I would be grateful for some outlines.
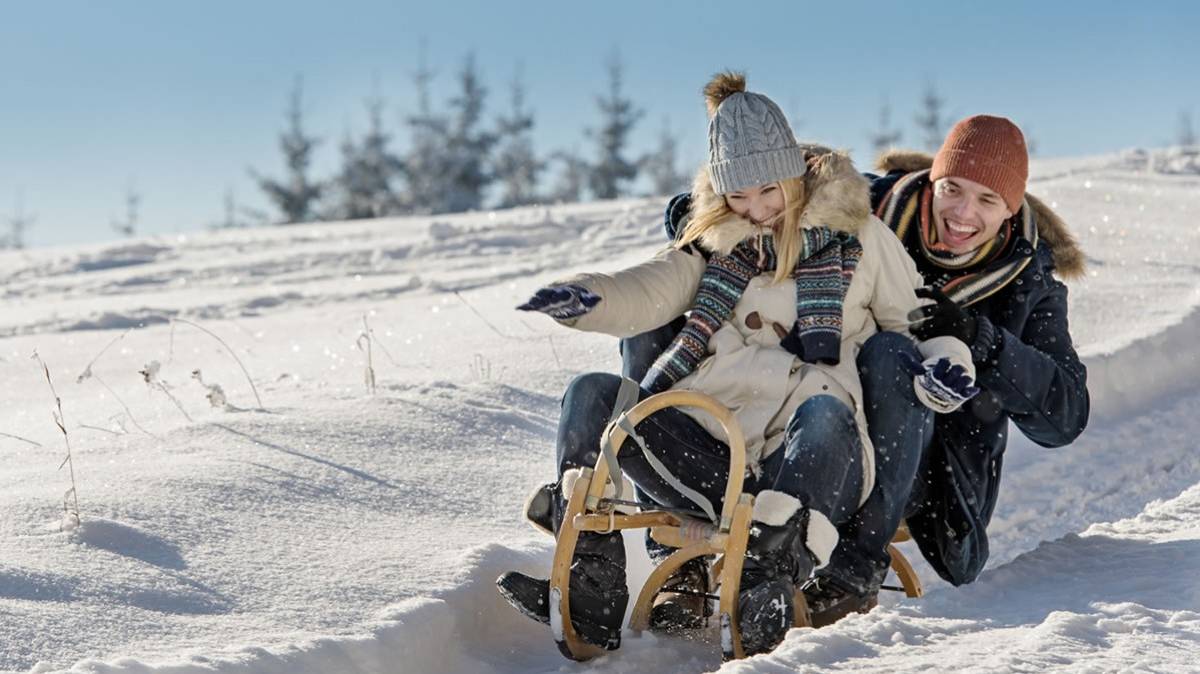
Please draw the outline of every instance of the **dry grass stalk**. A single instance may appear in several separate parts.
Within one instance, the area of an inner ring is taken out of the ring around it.
[[[364,381],[368,393],[373,396],[376,394],[376,380],[373,365],[373,355],[372,350],[373,334],[368,322],[367,315],[362,315],[363,329],[360,333],[356,341],[356,345],[360,351],[364,351],[367,357],[367,363],[364,375]]]
[[[53,384],[48,367],[35,350],[32,356],[42,367],[46,379],[55,401],[56,411],[51,411],[56,425],[63,435],[66,448],[66,456],[57,469],[61,470],[65,465],[69,470],[71,486],[64,494],[63,499],[64,517],[60,525],[60,529],[75,529],[80,525],[81,521],[73,464],[73,457],[60,398]]]
[[[88,379],[94,379],[104,387],[122,407],[128,417],[135,426],[144,433],[152,437],[157,437],[142,426],[133,415],[130,409],[120,396],[97,375],[91,369],[109,349],[118,342],[122,340],[131,332],[132,328],[126,330],[107,344],[88,364],[77,378],[77,384],[81,384]]]
[[[486,325],[494,332],[502,338],[513,340],[521,338],[505,334],[494,325],[485,317],[456,290],[452,293]]]
[[[172,324],[176,322],[191,326],[200,330],[214,339],[223,346],[238,364],[251,388],[257,402],[259,411],[265,409],[258,392],[254,384],[252,379],[243,363],[230,346],[222,339],[214,333],[200,325],[184,319],[176,318],[171,319]],[[194,375],[200,371],[196,370]]]
[[[0,436],[10,438],[24,442],[37,447],[43,447],[40,443],[30,439],[17,435],[4,432],[0,432]]]
[[[133,424],[142,432],[151,437],[158,438],[155,434],[149,431],[139,423],[128,406],[118,394],[98,376],[93,373],[90,376],[98,382],[102,387],[106,389],[121,406],[124,410],[126,415]]]
[[[139,372],[142,376],[144,381],[150,388],[161,391],[170,400],[189,422],[193,420],[175,396],[170,392],[168,384],[159,378],[158,374],[161,368],[161,364],[158,361],[154,360],[146,364]]]
[[[206,397],[212,407],[222,409],[226,411],[233,411],[235,408],[229,404],[221,386],[218,384],[209,384],[204,381],[202,375],[201,370],[197,369],[192,372],[192,378],[196,379],[201,385],[207,389]]]
[[[83,371],[77,378],[77,384],[81,383],[87,379],[93,376],[92,367],[108,349],[121,340],[131,332],[132,328],[126,330],[117,337],[110,341],[88,364]]]
[[[480,353],[475,353],[471,367],[471,371],[477,381],[489,381],[492,377],[492,365],[491,361]]]

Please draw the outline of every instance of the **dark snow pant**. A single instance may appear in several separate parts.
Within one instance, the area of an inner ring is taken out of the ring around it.
[[[862,507],[848,519],[831,519],[839,528],[839,543],[828,565],[816,573],[820,577],[833,579],[859,595],[877,590],[890,564],[887,548],[901,519],[914,510],[921,498],[923,484],[915,478],[925,473],[923,461],[933,433],[933,412],[920,403],[912,389],[912,377],[900,364],[899,353],[904,352],[921,359],[916,347],[905,335],[882,331],[868,339],[856,360],[862,382],[868,431],[876,452],[875,486]],[[681,322],[676,322],[622,341],[620,345],[624,373],[631,378],[643,377],[654,361],[679,331]],[[655,544],[648,543],[652,556],[656,555]]]

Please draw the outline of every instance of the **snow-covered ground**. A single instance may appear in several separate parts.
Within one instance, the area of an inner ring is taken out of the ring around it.
[[[1036,161],[1030,190],[1052,203],[1073,227],[1089,256],[1090,276],[1071,287],[1073,333],[1089,364],[1095,408],[1090,429],[1068,449],[1042,450],[1016,436],[1008,451],[1001,501],[991,528],[993,560],[978,582],[956,590],[918,563],[929,593],[919,601],[886,596],[880,609],[819,631],[794,630],[776,653],[722,666],[716,642],[627,634],[622,650],[582,666],[561,659],[546,630],[503,606],[492,582],[505,569],[547,573],[552,543],[519,520],[523,495],[550,475],[559,396],[575,373],[618,369],[615,339],[571,332],[511,309],[541,283],[576,269],[613,268],[644,258],[662,244],[660,199],[182,236],[84,247],[0,254],[0,672],[197,672],[575,672],[1008,671],[1195,671],[1200,644],[1200,248],[1200,176],[1158,174],[1124,156]],[[49,387],[33,351],[48,363],[69,432],[83,525],[62,530],[62,499],[70,483]],[[365,390],[364,316],[369,326],[377,393]],[[638,542],[630,540],[633,584],[649,572]],[[230,407],[212,407],[205,395],[212,384],[221,386]],[[252,377],[261,408],[237,361],[205,328],[226,341]],[[152,388],[138,372],[155,360],[162,366]]]

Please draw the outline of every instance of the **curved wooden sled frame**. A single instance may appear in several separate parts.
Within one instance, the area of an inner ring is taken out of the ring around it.
[[[720,590],[717,615],[720,621],[722,649],[725,660],[745,657],[738,628],[737,603],[741,573],[747,546],[754,496],[742,492],[745,464],[745,442],[739,424],[730,410],[711,397],[695,391],[679,390],[654,394],[621,415],[631,429],[652,414],[668,407],[690,407],[699,409],[715,418],[724,430],[730,450],[729,478],[718,525],[666,511],[651,510],[633,514],[617,514],[614,505],[603,500],[604,491],[612,476],[602,454],[592,469],[583,469],[570,494],[558,535],[550,582],[550,620],[552,632],[561,652],[571,659],[585,661],[605,653],[604,649],[581,640],[570,620],[569,583],[570,567],[580,532],[607,532],[635,528],[650,528],[653,539],[678,549],[655,567],[639,592],[630,620],[631,630],[648,630],[651,604],[667,579],[688,560],[707,555],[717,556],[710,573]],[[909,597],[919,597],[923,593],[920,582],[908,561],[895,546],[889,546],[892,564]],[[609,426],[610,445],[617,452],[629,435],[619,422]],[[810,625],[802,591],[796,590],[796,627]],[[904,539],[899,534],[895,540],[908,540],[902,525]]]

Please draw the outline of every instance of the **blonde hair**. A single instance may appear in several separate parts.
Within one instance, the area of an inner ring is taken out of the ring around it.
[[[773,283],[781,283],[790,278],[798,262],[803,246],[800,231],[800,219],[809,198],[803,177],[797,177],[777,181],[784,195],[784,210],[775,218],[775,222],[782,220],[778,227],[773,227],[777,264],[773,278]],[[683,230],[677,233],[674,247],[681,248],[698,241],[702,243],[706,234],[732,220],[742,218],[731,210],[724,196],[715,193],[706,169],[701,169],[693,182],[690,218]]]

